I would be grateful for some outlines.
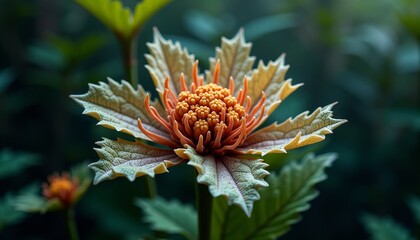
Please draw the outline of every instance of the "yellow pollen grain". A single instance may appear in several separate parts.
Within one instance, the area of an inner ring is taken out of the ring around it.
[[[185,101],[181,101],[183,102],[178,102],[176,108],[176,112],[180,115],[182,115],[188,112],[189,108],[189,104]]]
[[[208,115],[207,120],[207,122],[210,127],[214,127],[218,122],[219,124],[219,115],[214,111],[213,111]]]
[[[222,100],[218,99],[214,99],[214,100],[210,102],[210,108],[211,110],[216,112],[219,113],[222,109],[226,107],[226,102],[225,104]]]
[[[207,121],[203,120],[204,119],[200,119],[194,123],[194,132],[198,137],[200,134],[204,136],[206,134],[209,129],[208,130],[208,125]]]

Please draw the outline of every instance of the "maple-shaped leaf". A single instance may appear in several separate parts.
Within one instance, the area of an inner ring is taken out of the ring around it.
[[[195,167],[198,173],[197,182],[203,184],[208,185],[209,191],[213,197],[221,196],[225,196],[229,205],[232,204],[238,205],[249,217],[252,211],[254,201],[259,200],[258,188],[268,186],[264,179],[269,173],[269,172],[263,169],[269,165],[262,162],[262,159],[253,159],[243,155],[237,155],[231,156],[225,155],[221,156],[205,155],[204,156],[197,154],[193,148],[189,147],[186,149],[177,149],[176,151],[178,155],[189,159],[188,164]]]
[[[284,65],[285,59],[285,54],[282,54],[278,59],[273,62],[271,60],[266,66],[261,60],[259,63],[257,68],[252,71],[252,75],[248,85],[249,90],[247,95],[251,98],[251,102],[254,106],[260,100],[261,96],[261,92],[263,91],[267,97],[264,103],[266,111],[266,116],[269,116],[283,100],[287,97],[303,84],[291,85],[291,79],[284,81],[285,75],[290,66]]]
[[[237,208],[227,206],[222,199],[214,199],[214,203],[212,221],[212,239],[276,239],[284,234],[289,230],[291,225],[299,221],[301,212],[309,209],[309,201],[318,196],[318,191],[313,187],[318,183],[326,179],[325,168],[330,166],[336,158],[336,154],[327,154],[316,156],[309,154],[300,162],[294,161],[285,166],[279,175],[272,174],[266,178],[270,187],[260,189],[261,199],[254,204],[254,209],[250,218],[246,216]]]
[[[138,3],[137,4],[134,9],[134,13],[128,8],[124,6],[121,1],[117,0],[77,0],[75,1],[87,10],[121,38],[129,39],[136,35],[147,20],[163,7],[168,4],[171,0],[144,0]]]
[[[161,124],[157,123],[148,113],[144,106],[144,101],[147,95],[144,89],[139,85],[136,91],[129,83],[123,80],[120,84],[108,77],[108,83],[101,82],[97,85],[93,84],[89,84],[89,90],[87,93],[80,95],[71,95],[71,97],[85,108],[83,113],[91,116],[99,120],[98,125],[126,133],[138,138],[149,140],[149,138],[140,131],[138,127],[138,118],[141,118],[144,127],[150,131],[160,134],[162,136],[169,136]],[[163,112],[163,108],[157,100],[151,103],[161,114]]]
[[[348,120],[338,119],[334,119],[332,116],[333,112],[331,110],[335,103],[323,107],[317,108],[313,113],[309,115],[309,112],[305,112],[292,119],[292,117],[280,124],[275,123],[259,130],[249,136],[243,145],[235,150],[235,151],[264,155],[268,153],[286,153],[286,150],[292,149],[319,142],[325,139],[325,135],[331,134],[333,129],[346,122]]]
[[[88,166],[95,171],[94,183],[96,184],[102,181],[113,179],[117,177],[123,176],[132,181],[134,181],[136,177],[147,175],[152,177],[156,174],[167,172],[167,168],[177,164],[183,161],[171,150],[166,150],[150,146],[139,141],[131,142],[120,139],[116,141],[105,139],[97,143],[101,148],[95,149],[100,157],[100,160]]]
[[[151,53],[145,55],[148,63],[146,66],[153,80],[157,90],[162,96],[165,88],[164,83],[167,76],[169,79],[168,83],[170,88],[176,95],[181,92],[181,84],[179,80],[181,73],[185,73],[185,80],[188,86],[190,85],[192,80],[191,76],[194,62],[194,55],[190,55],[187,49],[181,47],[179,42],[174,43],[170,40],[165,40],[156,28],[154,28],[154,39],[153,43],[148,43],[147,45]]]
[[[232,77],[234,81],[236,87],[235,94],[239,91],[245,76],[251,71],[253,64],[255,60],[255,57],[249,56],[251,51],[252,43],[245,43],[244,32],[242,28],[232,39],[228,39],[224,37],[222,37],[221,47],[216,47],[216,56],[209,59],[210,65],[210,69],[206,72],[206,76],[207,82],[212,82],[213,78],[213,74],[217,60],[220,60],[220,68],[219,85],[226,88],[228,87],[230,77]]]

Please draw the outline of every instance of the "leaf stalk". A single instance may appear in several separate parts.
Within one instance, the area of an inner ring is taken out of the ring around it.
[[[211,226],[211,222],[212,204],[213,200],[212,197],[209,192],[208,187],[209,186],[197,183],[196,184],[197,205],[198,210],[199,232],[199,239],[202,240],[210,240]]]

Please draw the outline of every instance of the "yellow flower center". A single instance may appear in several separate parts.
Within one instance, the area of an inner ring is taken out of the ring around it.
[[[69,175],[65,172],[62,176],[56,175],[49,177],[49,184],[44,182],[43,187],[43,194],[47,199],[51,199],[58,198],[61,202],[61,203],[65,205],[69,205],[72,203],[77,187],[77,181],[71,179]]]
[[[193,68],[193,81],[189,90],[186,85],[184,75],[181,73],[180,81],[182,90],[177,96],[170,90],[168,77],[165,82],[165,91],[163,95],[163,101],[167,115],[167,119],[160,116],[155,108],[151,106],[149,96],[146,96],[145,103],[146,109],[150,115],[165,127],[171,136],[171,139],[156,134],[145,129],[140,120],[138,125],[141,131],[151,139],[156,142],[173,148],[188,145],[196,149],[197,153],[204,154],[209,152],[216,155],[223,155],[226,151],[233,150],[244,142],[248,134],[260,124],[263,118],[265,111],[264,105],[265,97],[264,92],[259,102],[254,106],[251,105],[251,99],[246,95],[248,86],[248,81],[245,76],[243,84],[243,88],[239,90],[237,97],[233,96],[234,88],[234,82],[232,77],[229,82],[229,89],[218,85],[218,78],[220,66],[218,61],[215,67],[213,83],[205,84],[202,77],[199,79],[197,72],[197,61]]]
[[[200,135],[206,136],[208,134],[215,133],[218,128],[222,127],[226,129],[228,125],[233,129],[239,128],[240,121],[245,115],[244,107],[237,103],[237,99],[230,94],[229,89],[221,87],[212,83],[197,88],[194,92],[186,91],[181,92],[178,96],[178,101],[175,110],[175,116],[177,121],[183,125],[183,127],[190,137],[194,137],[195,140],[198,140]]]
[[[68,192],[72,190],[73,188],[73,184],[69,179],[63,178],[58,178],[51,182],[50,189],[52,195],[56,195],[57,196],[62,192]]]

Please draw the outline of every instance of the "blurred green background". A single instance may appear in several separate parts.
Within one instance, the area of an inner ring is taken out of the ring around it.
[[[145,67],[146,42],[152,42],[152,27],[157,26],[164,37],[179,41],[199,58],[202,71],[207,67],[208,57],[214,55],[214,48],[219,45],[221,36],[232,38],[239,28],[244,27],[247,41],[253,42],[252,55],[265,61],[274,60],[283,52],[287,54],[286,63],[291,65],[287,77],[305,85],[285,101],[268,120],[281,122],[302,112],[337,101],[335,117],[348,119],[348,123],[339,128],[322,143],[290,152],[288,159],[299,158],[304,152],[313,151],[317,153],[338,152],[339,159],[327,172],[330,178],[318,187],[321,194],[312,204],[311,209],[303,214],[303,221],[293,226],[283,239],[367,239],[368,235],[359,219],[365,211],[381,216],[391,216],[419,236],[420,230],[407,205],[407,198],[420,195],[420,2],[416,0],[334,0],[261,0],[205,1],[175,0],[153,17],[144,27],[138,39],[139,51],[139,82],[152,92],[151,80]],[[37,188],[53,172],[68,170],[71,166],[86,160],[93,162],[98,158],[93,149],[101,137],[113,138],[116,134],[112,131],[95,126],[96,120],[80,114],[83,109],[70,99],[69,95],[87,92],[87,84],[106,80],[107,76],[119,80],[124,78],[119,45],[111,32],[85,10],[72,1],[42,0],[0,0],[0,161],[24,165],[26,169],[0,168],[0,213],[14,219],[0,221],[0,239],[62,239],[67,237],[61,214],[23,215],[3,207],[12,202],[15,195],[31,184]],[[134,199],[144,195],[142,178],[130,183],[125,178],[94,185],[77,206],[76,213],[81,239],[135,239],[148,228],[141,221],[141,210],[133,205]],[[159,195],[194,203],[194,171],[190,166],[183,165],[156,177]],[[126,0],[123,4],[133,7],[137,1]],[[277,171],[274,164],[270,170]]]

